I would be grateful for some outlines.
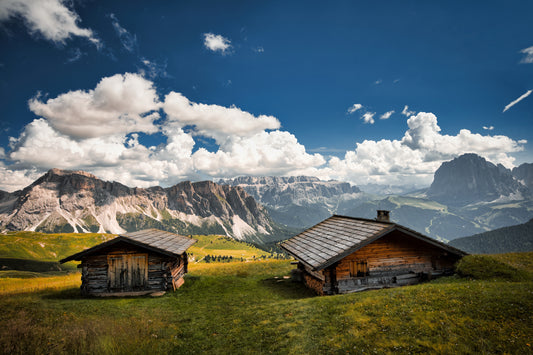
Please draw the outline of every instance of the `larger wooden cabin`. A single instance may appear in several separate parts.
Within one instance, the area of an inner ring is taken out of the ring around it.
[[[298,260],[298,269],[294,272],[307,286],[320,294],[329,294],[346,293],[370,289],[414,284],[430,278],[445,274],[453,273],[454,264],[466,253],[400,225],[389,222],[389,211],[378,211],[378,218],[373,220],[335,215],[284,242],[280,246]]]
[[[82,278],[81,291],[83,295],[107,296],[112,295],[139,295],[176,289],[184,283],[183,277],[187,271],[188,260],[186,250],[197,241],[196,240],[176,234],[155,229],[149,229],[118,236],[113,239],[68,257],[59,261],[62,263],[73,260],[81,260]]]

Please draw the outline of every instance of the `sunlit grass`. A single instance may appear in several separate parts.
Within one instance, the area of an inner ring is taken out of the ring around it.
[[[377,353],[481,354],[496,353],[521,354],[531,353],[533,334],[533,282],[527,280],[511,281],[505,277],[484,279],[450,277],[419,285],[333,296],[318,297],[301,285],[286,278],[293,266],[287,261],[260,261],[243,263],[192,264],[184,285],[178,290],[158,298],[146,297],[102,299],[81,297],[79,291],[79,275],[64,276],[64,284],[56,286],[49,284],[54,278],[44,279],[49,287],[37,288],[32,292],[11,291],[0,293],[0,348],[3,353],[26,354],[40,353],[61,354],[92,353],[101,354],[189,354],[193,353],[234,354],[280,353],[284,354]]]
[[[20,293],[36,292],[45,290],[48,291],[55,291],[62,290],[74,287],[79,287],[81,284],[81,273],[73,273],[68,275],[45,277],[21,278],[8,277],[4,278],[0,278],[0,295],[6,295]]]

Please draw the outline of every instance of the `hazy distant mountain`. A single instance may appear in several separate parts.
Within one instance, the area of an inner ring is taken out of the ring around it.
[[[276,222],[293,227],[307,228],[334,214],[339,214],[358,217],[375,218],[377,209],[390,210],[392,220],[432,237],[443,240],[450,240],[502,227],[526,222],[533,217],[533,201],[527,187],[514,178],[510,170],[502,166],[497,166],[474,154],[467,154],[441,165],[435,174],[434,181],[429,189],[421,190],[408,194],[390,194],[386,187],[375,186],[374,196],[362,191],[357,187],[337,181],[321,181],[313,177],[244,177],[220,182],[240,186],[266,206],[270,215]],[[376,199],[375,195],[387,196]]]
[[[339,213],[346,205],[352,206],[368,199],[359,188],[348,183],[336,181],[323,181],[315,177],[303,176],[295,176],[291,177],[241,177],[219,181],[219,183],[234,186],[240,186],[253,196],[268,209],[270,215],[276,222],[297,228],[308,227],[319,222],[335,213]]]
[[[270,218],[264,208],[240,187],[221,186],[210,181],[192,183],[187,181],[168,188],[155,187],[147,188],[130,188],[119,183],[103,181],[88,173],[79,171],[75,172],[52,169],[24,190],[0,195],[0,230],[32,230],[50,232],[104,232],[119,233],[151,227],[169,230],[184,234],[202,233],[207,234],[226,234],[240,240],[257,241],[268,241],[276,238],[279,228]]]
[[[533,190],[533,163],[525,163],[517,167],[512,170],[512,174],[516,180],[517,180],[527,187],[531,190]]]
[[[533,251],[533,219],[528,222],[523,224],[501,228],[491,231],[457,239],[450,241],[450,245],[465,251],[469,253],[482,254],[499,253],[514,252]]]
[[[497,166],[487,161],[483,158],[475,154],[466,154],[447,162],[443,163],[435,173],[433,182],[427,192],[427,197],[432,200],[448,205],[455,206],[463,206],[474,203],[495,201],[499,199],[520,200],[530,193],[528,189],[514,178],[510,170],[500,165]]]

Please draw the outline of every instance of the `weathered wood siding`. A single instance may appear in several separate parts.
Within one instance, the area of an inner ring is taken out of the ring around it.
[[[339,293],[361,290],[369,288],[375,288],[391,286],[397,286],[417,283],[435,274],[453,271],[453,265],[460,257],[451,255],[442,249],[402,233],[396,232],[385,236],[358,250],[339,261],[335,268],[337,283],[336,287]],[[354,274],[354,270],[366,270],[366,275]],[[364,262],[366,267],[361,266]]]
[[[183,277],[187,270],[187,257],[186,252],[177,258],[155,253],[126,243],[118,243],[102,250],[96,255],[90,255],[83,258],[81,263],[82,275],[82,293],[87,295],[96,294],[144,291],[163,291],[176,289],[184,283]]]
[[[301,263],[298,263],[298,269],[302,271],[301,275],[303,279],[303,283],[309,288],[313,290],[318,294],[321,295],[325,294],[324,289],[326,282],[325,277],[321,271],[314,271],[310,268]]]

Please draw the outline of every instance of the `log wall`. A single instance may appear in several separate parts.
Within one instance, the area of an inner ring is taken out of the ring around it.
[[[298,269],[302,271],[301,275],[303,283],[309,288],[313,290],[320,295],[327,294],[324,289],[325,287],[325,277],[321,271],[314,271],[310,268],[301,263],[298,263]]]
[[[459,257],[448,253],[442,249],[399,232],[394,232],[377,240],[342,259],[335,268],[337,287],[338,293],[343,293],[367,289],[415,284],[434,275],[453,272],[453,266]],[[366,275],[354,275],[354,263],[366,262],[367,268]]]
[[[117,289],[112,289],[111,284],[113,277],[110,273],[109,266],[109,257],[136,255],[142,253],[148,254],[146,279],[143,286],[139,286],[134,290],[124,290],[125,292],[132,291],[145,291],[150,292],[174,290],[181,286],[184,282],[183,277],[187,270],[187,257],[186,252],[177,258],[155,253],[142,248],[131,245],[127,243],[117,243],[105,249],[101,250],[95,255],[90,255],[83,258],[81,263],[82,275],[82,281],[81,292],[85,295],[94,295],[117,292]]]

